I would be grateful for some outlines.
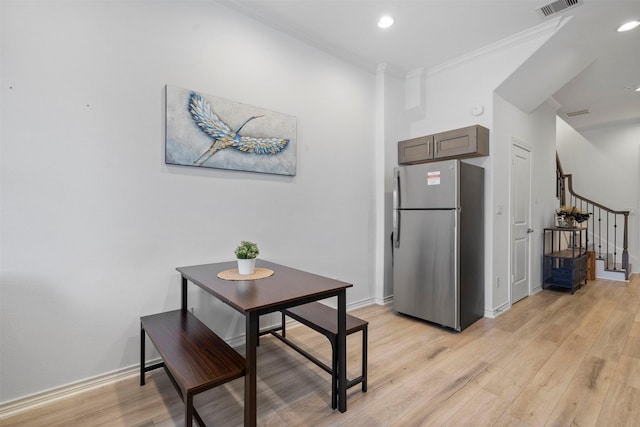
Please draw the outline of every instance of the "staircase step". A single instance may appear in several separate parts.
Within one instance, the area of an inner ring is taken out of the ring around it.
[[[596,266],[595,270],[597,279],[603,279],[617,281],[627,282],[626,276],[626,272],[621,268],[620,264],[616,265],[616,269],[611,268],[614,267],[613,263],[610,263],[609,268],[605,268],[605,260],[601,258],[596,258]]]

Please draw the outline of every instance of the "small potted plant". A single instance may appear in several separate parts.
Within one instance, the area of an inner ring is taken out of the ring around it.
[[[241,275],[249,275],[254,273],[255,267],[256,258],[259,253],[259,249],[255,243],[248,241],[241,241],[240,245],[235,249],[235,254],[237,258],[238,268],[238,273]]]

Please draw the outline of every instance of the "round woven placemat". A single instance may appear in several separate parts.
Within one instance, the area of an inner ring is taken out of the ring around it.
[[[253,280],[265,278],[270,276],[274,274],[274,271],[270,269],[256,267],[253,274],[247,275],[242,275],[238,273],[238,269],[231,269],[220,272],[217,276],[221,279],[226,280],[233,280],[237,281],[244,280]]]

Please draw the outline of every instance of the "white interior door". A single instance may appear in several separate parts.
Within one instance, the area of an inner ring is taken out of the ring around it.
[[[519,145],[513,144],[512,149],[511,182],[511,287],[511,304],[516,302],[530,294],[530,240],[529,236],[532,231],[530,227],[531,171],[530,151]]]

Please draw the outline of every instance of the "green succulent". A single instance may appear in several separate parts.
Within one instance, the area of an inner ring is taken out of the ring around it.
[[[252,259],[256,258],[259,253],[259,249],[255,243],[248,241],[241,241],[240,245],[235,249],[235,254],[238,259]]]

